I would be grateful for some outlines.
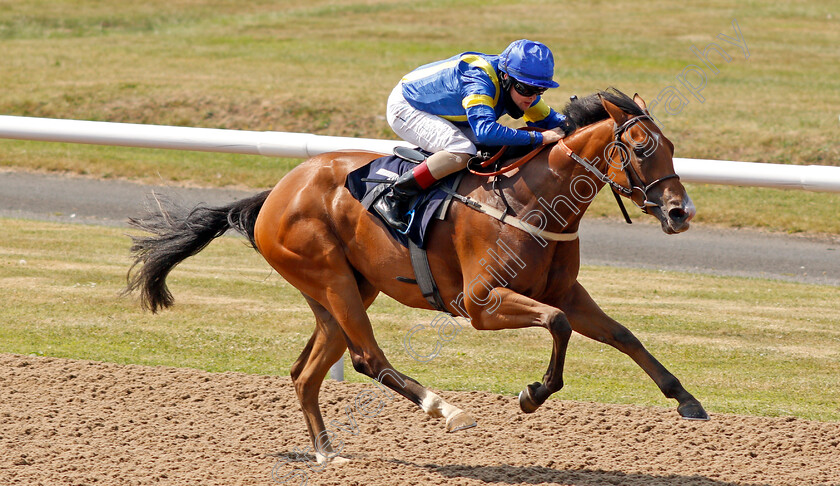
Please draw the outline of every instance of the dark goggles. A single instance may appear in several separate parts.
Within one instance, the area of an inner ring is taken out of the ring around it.
[[[544,88],[526,84],[522,83],[518,81],[514,80],[513,86],[516,92],[525,97],[530,97],[536,95],[541,95],[546,92],[547,88]]]

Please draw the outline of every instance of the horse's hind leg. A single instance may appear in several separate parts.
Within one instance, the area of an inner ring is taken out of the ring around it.
[[[323,298],[330,312],[336,319],[344,332],[353,364],[355,370],[372,378],[420,406],[429,416],[445,418],[447,431],[452,432],[476,426],[474,419],[460,409],[449,404],[437,395],[424,387],[415,380],[395,370],[376,341],[366,309],[366,305],[361,298],[359,284],[348,265],[346,272],[332,271],[332,286],[324,293]],[[347,276],[343,278],[336,276],[343,274]]]
[[[330,461],[334,463],[343,462],[343,458],[333,457],[335,453],[325,433],[326,428],[320,410],[318,400],[321,385],[329,369],[341,356],[346,348],[346,342],[340,327],[333,317],[317,302],[304,295],[316,318],[316,327],[309,341],[298,359],[291,367],[291,377],[302,408],[312,444],[315,448],[315,455],[319,463]]]
[[[654,381],[666,397],[675,399],[679,402],[678,411],[683,418],[697,420],[709,420],[708,415],[698,400],[691,395],[682,385],[679,380],[648,352],[638,339],[626,328],[605,314],[578,282],[573,288],[567,300],[568,304],[564,308],[573,330],[593,339],[610,345],[632,358]]]
[[[333,323],[333,318],[342,331],[353,362],[354,369],[376,380],[422,407],[429,415],[446,417],[448,431],[460,430],[476,423],[462,411],[448,404],[412,379],[394,370],[375,340],[366,309],[376,294],[376,289],[356,272],[347,259],[343,243],[335,236],[333,227],[326,221],[333,218],[312,208],[280,207],[284,201],[281,194],[274,203],[270,195],[256,223],[255,236],[260,253],[285,280],[315,301],[332,318],[323,320]],[[317,407],[317,387],[299,377],[300,389],[308,415],[318,429],[312,431],[319,433],[322,420],[315,420]],[[329,368],[325,358],[317,373],[310,372],[312,376],[322,380]],[[318,339],[314,339],[310,354],[314,356]],[[305,229],[291,230],[296,221]],[[296,220],[304,217],[305,225]],[[305,365],[300,376],[308,371]],[[319,201],[317,207],[323,207]]]

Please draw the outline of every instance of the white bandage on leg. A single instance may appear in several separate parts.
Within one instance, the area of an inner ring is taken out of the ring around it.
[[[437,395],[428,391],[426,396],[421,404],[421,408],[431,417],[443,417],[448,419],[462,411],[462,410],[447,403]]]

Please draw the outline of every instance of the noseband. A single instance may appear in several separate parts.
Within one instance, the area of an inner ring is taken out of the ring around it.
[[[646,184],[631,162],[628,160],[626,164],[622,161],[622,167],[630,185],[629,189],[619,185],[622,193],[628,196],[635,205],[645,213],[648,213],[647,207],[659,207],[660,205],[653,202],[648,199],[648,193],[652,188],[660,183],[673,178],[679,179],[678,175],[674,173],[661,177],[648,184]],[[609,160],[611,161],[618,144],[624,145],[621,138],[627,130],[640,121],[645,119],[653,121],[651,116],[646,113],[637,117],[631,118],[621,125],[616,125],[614,129],[614,140],[617,144],[613,146],[609,155]],[[638,191],[643,196],[643,203],[640,207],[631,197],[634,191]],[[634,177],[638,184],[634,183]]]
[[[626,196],[644,213],[648,213],[648,207],[659,207],[660,205],[649,200],[648,193],[651,189],[660,183],[673,178],[679,179],[678,175],[674,173],[661,177],[647,184],[630,162],[628,152],[628,160],[626,164],[622,159],[622,167],[630,187],[626,187],[618,183],[595,167],[592,163],[576,154],[567,146],[562,138],[558,144],[568,156],[583,166],[600,180],[611,187],[624,216],[629,224],[630,220],[619,194]],[[652,117],[646,113],[629,119],[621,125],[616,125],[614,129],[614,141],[606,162],[610,166],[616,150],[619,145],[626,146],[622,140],[624,133],[637,123],[646,119],[652,121]],[[637,204],[631,196],[637,191],[642,195],[643,199],[642,205]]]

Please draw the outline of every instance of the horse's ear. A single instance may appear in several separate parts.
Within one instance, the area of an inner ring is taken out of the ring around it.
[[[643,110],[647,110],[646,102],[644,101],[638,93],[635,93],[633,99],[636,104]]]
[[[606,99],[600,94],[598,95],[603,106],[609,115],[615,122],[618,125],[622,125],[628,118],[627,114],[620,108]]]

